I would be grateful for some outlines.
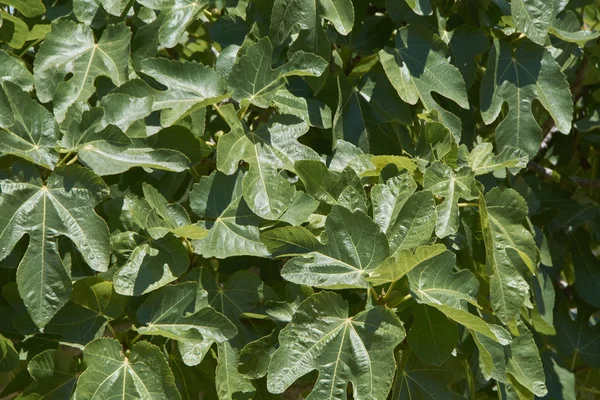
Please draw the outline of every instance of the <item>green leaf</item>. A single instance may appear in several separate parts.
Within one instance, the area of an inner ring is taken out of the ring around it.
[[[417,399],[441,399],[456,400],[465,398],[447,387],[463,378],[464,374],[464,367],[457,358],[452,358],[448,361],[440,366],[432,366],[422,361],[413,353],[409,351],[399,352],[399,363],[393,387],[392,398],[398,399],[402,398]]]
[[[58,335],[61,343],[67,344],[72,347],[82,348],[89,342],[102,336],[107,324],[107,318],[97,311],[88,308],[74,301],[69,301],[66,305],[59,310],[43,329],[45,333]]]
[[[294,126],[278,125],[273,120],[273,125],[268,126],[264,129],[251,132],[241,123],[237,120],[232,107],[223,107],[221,113],[230,124],[232,130],[220,139],[217,148],[217,167],[222,171],[230,175],[236,171],[240,158],[251,165],[242,182],[242,190],[244,198],[250,209],[258,216],[267,219],[276,220],[287,210],[294,198],[296,191],[292,185],[279,173],[280,169],[289,168],[292,163],[285,154],[289,154],[293,157],[293,149],[297,148],[301,153],[304,147],[295,140],[301,135],[305,133],[308,127],[295,118],[290,119]],[[314,159],[319,157],[314,153]]]
[[[533,100],[538,100],[550,114],[560,132],[568,134],[571,128],[573,108],[569,86],[559,66],[550,54],[545,49],[526,40],[520,41],[514,49],[507,41],[495,40],[489,54],[487,68],[480,87],[481,107],[481,114],[485,124],[491,124],[499,117],[504,102],[508,103],[508,112],[496,129],[495,138],[499,151],[509,147],[515,147],[523,150],[531,157],[537,154],[541,141],[542,129],[535,120],[531,107]]]
[[[238,371],[247,378],[254,379],[258,379],[264,377],[268,371],[268,366],[278,346],[278,331],[274,330],[271,334],[249,343],[240,351],[239,366]]]
[[[162,194],[157,189],[146,183],[142,183],[142,188],[145,199],[155,214],[149,215],[146,221],[148,224],[146,228],[150,234],[154,239],[162,238],[170,232],[180,236],[192,239],[203,239],[207,234],[206,230],[198,226],[191,224],[189,216],[184,207],[177,203],[169,204]]]
[[[387,180],[386,184],[375,184],[371,190],[371,198],[373,209],[373,218],[378,224],[383,231],[387,231],[391,222],[396,220],[400,211],[407,200],[417,189],[417,185],[412,175],[407,172],[404,172]]]
[[[407,104],[401,101],[383,72],[366,74],[360,84],[355,88],[350,84],[344,75],[339,75],[337,79],[338,91],[338,106],[333,123],[333,132],[337,137],[353,144],[367,153],[386,154],[390,151],[386,133],[393,129],[387,126],[407,125],[411,123],[411,114]]]
[[[435,232],[438,237],[443,238],[447,236],[455,234],[458,230],[459,226],[458,214],[459,210],[458,202],[460,198],[467,200],[474,200],[477,196],[477,189],[475,183],[474,174],[472,170],[468,168],[461,168],[455,173],[451,167],[440,162],[434,162],[426,171],[424,175],[424,190],[428,190],[436,195],[444,198],[441,204],[436,206],[437,218]]]
[[[422,191],[413,194],[404,202],[395,220],[391,221],[386,232],[389,242],[391,255],[395,255],[399,252],[406,249],[413,249],[428,242],[436,223],[436,216],[435,203],[431,192],[427,191]]]
[[[38,326],[43,327],[68,300],[71,292],[71,278],[58,254],[56,236],[63,235],[73,242],[81,253],[86,263],[96,270],[101,271],[106,270],[108,263],[108,230],[105,222],[95,213],[93,208],[108,192],[104,182],[90,171],[81,167],[72,166],[64,168],[57,168],[44,184],[36,177],[23,182],[7,180],[0,181],[3,211],[0,216],[0,259],[5,258],[25,233],[29,236],[29,245],[19,265],[17,276],[19,291],[32,318]]]
[[[13,370],[17,368],[19,364],[19,355],[16,351],[12,342],[12,341],[0,334],[0,372],[8,372]]]
[[[475,276],[469,270],[462,270],[458,272],[453,272],[453,268],[456,264],[456,257],[454,253],[446,250],[421,263],[408,273],[408,277],[411,295],[419,302],[434,307],[443,313],[449,318],[463,325],[468,328],[504,345],[510,343],[510,335],[500,326],[486,323],[479,317],[468,312],[467,304],[478,306],[475,297],[478,290],[479,284]]]
[[[257,311],[257,307],[264,302],[276,298],[270,288],[264,284],[258,276],[248,271],[239,271],[232,275],[224,284],[218,283],[214,275],[207,268],[202,268],[200,272],[197,305],[201,307],[210,306],[226,316],[236,327],[239,334],[230,342],[234,344],[245,343],[261,338],[272,331],[274,325],[270,323],[264,324],[257,320],[243,318],[243,314]]]
[[[502,322],[507,323],[516,317],[529,291],[529,286],[525,278],[529,271],[534,271],[534,266],[537,260],[537,250],[531,233],[522,225],[528,213],[527,203],[515,190],[503,188],[494,188],[484,196],[480,195],[479,204],[481,223],[486,251],[486,268],[490,281],[491,306],[498,317]]]
[[[237,367],[239,362],[239,354],[236,350],[232,348],[228,341],[218,345],[218,365],[215,374],[215,382],[217,389],[217,394],[219,399],[234,400],[240,399],[249,400],[253,398],[256,390],[249,379],[240,374]]]
[[[590,326],[588,317],[579,313],[573,317],[563,300],[556,304],[554,318],[556,330],[556,335],[552,340],[558,351],[558,354],[563,361],[564,365],[572,371],[577,367],[581,365],[586,365],[592,368],[600,368],[600,325]]]
[[[375,286],[398,281],[412,270],[422,264],[430,262],[435,262],[435,257],[446,250],[445,246],[440,244],[433,244],[435,245],[417,247],[414,252],[410,250],[403,250],[397,253],[395,257],[391,257],[387,259],[379,266],[370,271],[366,279]]]
[[[466,153],[466,148],[462,147],[459,150],[459,161],[462,154],[464,157],[464,163],[469,166],[476,176],[482,175],[500,170],[504,168],[514,171],[526,167],[528,156],[523,150],[512,147],[505,147],[497,156],[493,152],[493,147],[491,143],[481,143],[474,148],[470,153]]]
[[[320,241],[306,228],[299,226],[288,226],[265,231],[260,237],[262,242],[265,244],[269,251],[273,256],[282,257],[307,253],[316,250],[321,247]]]
[[[478,333],[474,337],[477,345],[480,351],[480,363],[483,367],[484,375],[488,378],[492,378],[504,383],[511,383],[511,378],[516,380],[519,384],[536,395],[541,397],[547,394],[544,372],[538,349],[531,333],[523,323],[519,322],[517,326],[519,335],[514,337],[511,344],[503,347],[497,343],[492,342],[487,338],[482,338]]]
[[[32,358],[27,368],[35,383],[34,387],[27,390],[18,398],[24,400],[36,399],[53,400],[66,399],[70,398],[75,390],[75,386],[81,369],[79,360],[66,352],[59,350],[47,350]]]
[[[456,346],[458,338],[458,329],[456,323],[450,320],[441,312],[433,308],[424,306],[418,306],[413,309],[415,318],[407,336],[407,341],[412,351],[422,360],[426,363],[439,366],[447,360]]]
[[[352,382],[352,390],[356,398],[380,399],[386,397],[390,389],[395,366],[393,350],[406,336],[401,322],[390,310],[383,307],[376,307],[349,317],[348,304],[341,296],[328,292],[322,292],[312,296],[301,304],[294,315],[291,323],[282,330],[279,336],[280,348],[276,351],[270,364],[267,378],[268,390],[273,393],[281,393],[302,376],[313,370],[318,370],[319,378],[307,399],[337,399],[346,396],[347,383]]]
[[[158,30],[158,40],[161,45],[168,48],[172,48],[176,46],[182,36],[185,32],[189,25],[193,23],[210,3],[210,1],[202,0],[198,1],[184,0],[137,0],[140,4],[151,9],[160,10],[161,14],[158,20],[160,26]]]
[[[342,35],[348,35],[353,27],[355,17],[353,3],[349,0],[322,0],[310,2],[300,2],[293,0],[276,0],[273,4],[269,29],[269,35],[275,47],[281,46],[294,32],[300,31],[291,45],[289,53],[308,52],[316,55],[328,61],[331,54],[331,44],[323,26],[323,20],[327,20],[333,25],[334,29]],[[320,78],[308,79],[308,83],[316,90],[321,89],[326,82],[327,69]]]
[[[519,323],[518,328],[519,336],[515,337],[510,346],[510,355],[507,361],[507,373],[512,375],[518,382],[539,397],[545,396],[548,392],[545,383],[546,380],[539,354],[538,348],[530,331],[523,323]]]
[[[342,35],[347,35],[352,29],[354,22],[354,9],[351,1],[347,0],[336,1],[326,0],[321,0],[310,3],[306,3],[289,0],[276,0],[271,17],[271,22],[269,36],[273,38],[274,42],[278,45],[286,39],[294,27],[299,26],[302,30],[314,31],[321,28],[321,21],[324,19],[332,23],[335,29]]]
[[[101,315],[110,320],[115,319],[120,317],[127,302],[126,298],[118,294],[114,290],[113,283],[102,279],[98,277],[88,277],[76,281],[73,287],[72,301],[81,305]]]
[[[364,276],[383,262],[389,255],[387,239],[377,224],[361,211],[352,212],[342,206],[334,206],[325,223],[325,230],[327,234],[327,243],[303,256],[294,258],[285,264],[281,272],[283,278],[294,283],[323,288],[359,288],[368,286]]]
[[[30,92],[33,88],[33,76],[19,59],[12,56],[4,51],[0,50],[0,83],[7,81],[11,82],[20,87],[24,90]]]
[[[96,25],[97,21],[94,20],[101,19],[109,16],[102,15],[104,11],[110,15],[118,17],[124,10],[126,3],[119,0],[116,1],[112,0],[73,0],[73,12],[78,21],[85,23],[87,25]]]
[[[403,7],[405,4],[409,6],[412,11],[416,14],[422,16],[431,15],[432,11],[432,7],[429,0],[406,0],[405,2],[392,0],[386,0],[385,6],[393,20],[401,20],[402,12],[406,13],[406,9]]]
[[[57,119],[62,120],[69,106],[78,101],[87,101],[94,93],[94,81],[100,76],[107,76],[117,87],[127,81],[129,52],[131,34],[126,24],[112,25],[108,26],[96,44],[92,30],[86,26],[65,20],[54,24],[51,31],[46,36],[35,59],[34,68],[35,87],[39,99],[44,103],[52,101]],[[72,74],[71,79],[65,81],[66,74]]]
[[[254,43],[249,44],[246,48],[242,48],[229,76],[228,84],[232,92],[232,98],[240,102],[242,106],[246,106],[250,103],[262,108],[268,108],[276,93],[284,85],[286,76],[320,76],[329,64],[323,59],[313,54],[298,51],[291,56],[288,62],[273,70],[272,65],[273,47],[269,38],[265,37]]]
[[[425,27],[420,25],[410,25],[399,30],[396,35],[396,49],[387,48],[379,52],[380,61],[388,78],[402,100],[414,106],[419,99],[427,111],[437,111],[444,125],[448,127],[457,140],[461,135],[461,123],[458,117],[445,109],[433,98],[431,93],[435,92],[453,101],[461,107],[465,109],[469,107],[464,80],[458,70],[448,62],[445,56],[447,50],[444,42]]]
[[[25,17],[29,18],[38,16],[45,13],[46,9],[43,4],[41,0],[18,0],[20,1],[12,0],[2,0],[2,4],[13,7],[21,13]]]
[[[577,229],[574,239],[571,244],[571,252],[576,276],[575,287],[578,295],[588,303],[597,307],[600,306],[600,300],[597,295],[599,290],[598,285],[599,280],[598,273],[600,273],[600,261],[590,249],[590,239],[583,229]]]
[[[206,340],[222,342],[234,337],[237,333],[235,326],[222,314],[209,307],[193,312],[197,293],[197,284],[192,282],[186,282],[181,284],[168,286],[150,295],[138,309],[137,314],[138,321],[145,326],[135,328],[139,333],[145,335],[159,335],[179,341],[194,340]]]
[[[578,19],[574,12],[570,10],[566,10],[565,12],[561,13],[552,21],[552,25],[548,27],[549,32],[566,42],[575,43],[580,46],[584,46],[589,41],[596,39],[600,36],[600,32],[595,32],[588,30],[582,30]]]
[[[0,116],[0,152],[7,154],[12,154],[49,169],[53,169],[58,160],[58,155],[55,149],[59,130],[58,126],[51,113],[33,99],[17,85],[7,80],[0,87],[0,110],[13,110],[10,114]]]
[[[124,232],[113,238],[113,242],[124,241],[127,245],[130,252],[128,259],[114,274],[115,289],[117,293],[128,296],[138,296],[158,289],[175,280],[185,273],[189,265],[189,254],[180,240],[170,235],[154,240],[150,238],[130,232]]]
[[[86,346],[83,354],[87,368],[79,378],[75,394],[76,398],[83,398],[94,400],[113,398],[135,398],[151,400],[166,399],[181,399],[175,383],[173,375],[162,353],[159,348],[147,342],[139,342],[133,345],[130,352],[125,356],[120,344],[114,339],[102,338],[91,342]]]
[[[310,125],[319,128],[327,129],[332,127],[332,119],[331,110],[328,106],[313,98],[300,97],[295,95],[284,87],[276,92],[273,102],[274,106],[283,114],[287,114],[294,115],[300,118],[304,121],[308,121]]]
[[[469,25],[460,25],[453,30],[442,35],[444,41],[446,41],[451,52],[451,63],[458,68],[465,81],[467,90],[473,85],[476,79],[478,66],[476,58],[479,55],[486,52],[489,47],[489,41],[485,34],[481,31]]]
[[[554,1],[547,3],[537,0],[515,0],[511,2],[511,11],[512,19],[517,29],[526,35],[528,39],[542,46],[545,44],[547,38],[548,30],[555,14],[555,8],[556,6]]]
[[[194,250],[205,257],[212,257],[223,258],[240,255],[268,256],[269,252],[260,240],[258,227],[254,226],[259,220],[257,216],[251,212],[242,196],[242,186],[243,174],[239,172],[231,176],[225,175],[215,170],[209,177],[202,177],[199,183],[195,184],[190,195],[190,205],[192,209],[201,219],[200,226],[209,230],[206,238],[194,241]]]
[[[161,114],[161,126],[170,126],[193,112],[224,99],[225,89],[225,83],[220,75],[211,68],[194,62],[178,62],[155,58],[149,58],[142,61],[141,66],[141,71],[167,87],[165,91],[155,91],[153,95],[152,110],[163,110]]]
[[[113,93],[103,97],[101,104],[104,111],[102,126],[107,125],[113,125],[119,128],[121,131],[126,132],[135,122],[148,116],[152,111],[152,97],[135,97],[120,93]]]
[[[342,196],[344,192],[349,193],[354,193],[358,202],[366,203],[366,200],[360,179],[351,167],[346,167],[342,172],[332,171],[321,161],[305,160],[303,161],[298,161],[294,164],[294,168],[299,178],[302,182],[307,193],[317,200],[329,205],[347,205]]]
[[[29,30],[27,25],[25,22],[0,8],[0,42],[7,43],[12,49],[20,49],[25,43],[29,34]]]
[[[100,108],[93,108],[78,115],[70,110],[68,119],[63,124],[64,135],[61,142],[62,146],[72,152],[76,152],[83,163],[100,175],[112,175],[122,173],[134,167],[153,168],[170,171],[184,171],[189,165],[189,160],[182,153],[168,149],[155,149],[149,146],[144,139],[131,139],[115,126],[110,125],[106,127],[102,125],[104,110]]]

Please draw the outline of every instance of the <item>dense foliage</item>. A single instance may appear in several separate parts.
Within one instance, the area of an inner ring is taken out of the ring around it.
[[[600,180],[600,89],[600,0],[71,0],[0,0],[0,399],[315,399],[600,399]]]

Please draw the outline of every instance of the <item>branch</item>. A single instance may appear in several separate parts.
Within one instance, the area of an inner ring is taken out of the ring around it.
[[[531,161],[527,164],[527,168],[532,171],[543,177],[551,180],[558,183],[564,183],[568,184],[572,186],[578,186],[594,188],[600,188],[600,180],[591,179],[574,176],[568,177],[562,176],[557,172],[549,168],[543,166],[535,162]]]

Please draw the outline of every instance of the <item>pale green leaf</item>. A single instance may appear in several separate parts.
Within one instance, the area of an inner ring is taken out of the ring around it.
[[[476,277],[469,270],[462,270],[458,272],[453,271],[456,261],[456,255],[447,250],[421,263],[408,273],[408,277],[411,294],[418,302],[434,307],[443,313],[449,318],[463,325],[468,328],[504,345],[510,343],[510,336],[506,330],[497,325],[488,324],[479,317],[468,312],[468,303],[477,306],[476,297],[479,285]]]
[[[461,147],[464,151],[465,164],[469,166],[476,176],[485,174],[506,168],[514,172],[519,170],[525,167],[527,163],[528,157],[527,153],[520,149],[512,147],[505,147],[497,156],[493,152],[493,147],[491,143],[482,143],[473,148],[470,153],[466,153],[466,148]],[[459,159],[460,153],[463,150],[459,150]]]
[[[189,165],[189,159],[180,152],[169,149],[154,149],[143,139],[131,139],[115,126],[111,125],[104,128],[102,123],[104,114],[104,110],[100,108],[93,108],[78,116],[71,108],[63,125],[64,135],[61,142],[62,146],[72,152],[77,152],[79,159],[100,175],[112,175],[122,173],[134,167],[152,168],[170,171],[184,171]]]
[[[445,246],[440,244],[418,247],[413,251],[405,249],[399,252],[393,257],[388,258],[379,266],[369,272],[366,279],[375,286],[395,282],[407,274],[412,270],[422,264],[434,261],[436,256],[440,254],[446,250]]]

